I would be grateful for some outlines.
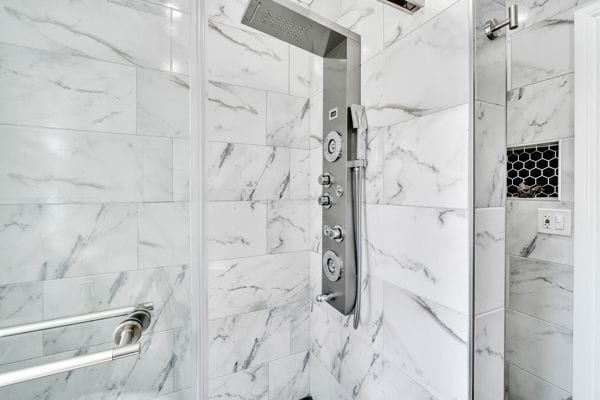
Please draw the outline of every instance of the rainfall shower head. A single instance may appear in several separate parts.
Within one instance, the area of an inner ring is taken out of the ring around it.
[[[360,43],[360,36],[301,7],[284,0],[251,0],[243,18],[242,23],[284,41],[317,55],[323,57],[348,38]]]

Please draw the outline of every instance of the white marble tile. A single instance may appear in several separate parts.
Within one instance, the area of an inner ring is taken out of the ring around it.
[[[191,58],[191,49],[192,45],[191,41],[192,37],[193,29],[192,23],[195,23],[195,19],[190,16],[190,14],[174,10],[171,10],[171,71],[177,73],[190,75],[192,71],[190,70]]]
[[[309,204],[310,218],[310,224],[309,228],[310,234],[310,250],[320,253],[322,246],[322,222],[323,218],[322,213],[322,207],[315,201],[317,200],[312,199]]]
[[[376,0],[357,0],[349,7],[345,9],[337,20],[337,23],[347,28],[361,36],[361,58],[363,62],[383,50],[383,31],[381,28],[383,24],[384,14],[384,5]]]
[[[0,285],[0,326],[3,327],[39,321],[43,319],[42,284],[39,282],[30,282],[26,283],[21,283],[5,285]]]
[[[190,153],[191,151],[191,142],[187,139],[173,139],[173,201],[191,201],[190,185],[191,165]]]
[[[367,247],[368,267],[371,274],[385,281],[407,289],[419,295],[458,311],[468,313],[469,250],[468,237],[468,219],[465,211],[405,207],[378,205],[367,205]]]
[[[32,125],[58,128],[135,133],[136,118],[135,111],[135,69],[131,67],[91,60],[86,58],[69,56],[2,44],[0,48],[0,85],[3,89],[0,93],[0,122],[21,125]]]
[[[303,252],[219,261],[209,262],[209,318],[214,319],[228,316],[256,311],[283,305],[307,300],[309,293],[309,258],[307,252]]]
[[[475,266],[474,278],[475,304],[475,315],[504,306],[505,300],[505,208],[500,208],[475,209],[475,257],[474,262]]]
[[[528,371],[537,376],[567,391],[571,391],[572,381],[572,372],[573,340],[572,331],[510,310],[506,316],[506,361]]]
[[[370,393],[364,391],[372,380],[381,373],[382,366],[381,361],[381,355],[375,351],[347,330],[342,337],[342,347],[339,356],[340,371],[338,380],[346,392],[351,394],[354,399],[369,399]]]
[[[396,9],[392,7],[384,7],[384,18],[383,22],[384,30],[384,47],[388,47],[418,28],[436,16],[458,0],[438,0],[436,1],[427,3],[427,7],[423,8],[414,14],[410,14]]]
[[[190,286],[189,269],[183,265],[174,267],[150,269],[107,274],[94,276],[45,281],[43,298],[44,304],[44,319],[49,319],[132,305],[152,301],[155,307],[152,313],[152,322],[148,333],[168,330],[188,325],[191,317]],[[78,326],[73,326],[44,332],[44,354],[51,354],[110,342],[117,318]]]
[[[569,74],[513,90],[508,93],[507,104],[507,145],[513,145],[550,141],[562,138],[573,137],[574,133],[574,74]]]
[[[66,204],[62,205],[13,205],[0,207],[0,252],[3,256],[0,284],[5,284],[24,281],[55,279],[66,277],[111,272],[135,268],[137,264],[137,208],[135,204]]]
[[[189,115],[189,106],[190,88],[187,76],[137,68],[137,134],[185,138],[190,136]]]
[[[289,94],[297,96],[307,98],[311,97],[311,64],[312,54],[295,46],[290,46],[290,59],[289,63],[290,67],[290,73]]]
[[[329,373],[338,378],[340,370],[339,355],[343,344],[342,339],[343,329],[339,319],[341,315],[334,310],[331,314],[323,310],[326,307],[331,307],[327,304],[319,305],[313,304],[310,319],[310,328],[311,352],[314,356],[324,367]]]
[[[166,266],[189,263],[190,255],[190,234],[189,203],[145,203],[139,205],[139,224],[138,253],[140,267],[153,267]]]
[[[307,98],[303,98],[271,92],[267,92],[267,144],[275,146],[281,146],[305,149],[309,149],[310,129],[310,102]]]
[[[268,210],[267,231],[267,249],[269,253],[280,253],[292,251],[310,250],[309,215],[310,200],[287,200],[285,201],[273,201],[269,202]]]
[[[384,321],[384,356],[438,398],[468,399],[468,331],[469,325],[467,316],[390,285],[386,283],[384,291],[385,316]]]
[[[304,398],[310,394],[309,385],[309,352],[305,351],[288,357],[269,362],[269,400],[299,400]]]
[[[211,378],[245,370],[251,367],[288,355],[290,350],[290,321],[288,307],[279,307],[211,321],[209,323],[209,374]]]
[[[170,35],[171,17],[169,9],[138,0],[85,0],[74,2],[67,0],[58,0],[51,2],[41,2],[34,0],[6,0],[0,12],[0,36],[3,42],[65,54],[82,56],[120,63],[165,70],[169,70],[171,54],[171,39]]]
[[[0,178],[0,184],[4,189],[0,197],[0,203],[16,203],[109,202],[113,201],[126,202],[149,200],[167,201],[172,199],[172,147],[170,139],[139,137],[131,135],[120,135],[12,126],[0,126],[0,169],[5,172]]]
[[[313,0],[310,6],[310,10],[318,14],[327,19],[335,21],[343,11],[343,5],[345,0]]]
[[[267,364],[263,364],[240,372],[213,379],[209,381],[209,391],[208,400],[236,400],[240,399],[249,400],[269,400],[269,369]]]
[[[232,26],[241,27],[245,27],[241,23],[244,14],[249,3],[249,0],[206,0],[206,9],[205,11],[207,16],[210,21]]]
[[[183,11],[191,11],[191,1],[193,0],[148,0],[148,1],[162,5],[171,8]]]
[[[206,229],[207,251],[208,260],[231,259],[266,254],[267,244],[267,202],[238,202],[208,202],[207,207],[207,225]]]
[[[509,365],[508,370],[508,378],[509,382],[508,393],[511,400],[529,400],[533,399],[554,400],[572,400],[572,394],[557,387],[513,365]]]
[[[506,231],[507,253],[513,255],[564,264],[572,264],[573,260],[573,236],[566,236],[550,235],[537,232],[537,208],[564,209],[572,209],[572,203],[567,203],[544,201],[516,200],[511,200],[507,202],[507,220]]]
[[[208,201],[245,200],[270,200],[285,199],[289,197],[290,166],[290,149],[227,143],[209,143],[207,159],[208,187]]]
[[[207,110],[206,114],[207,126],[207,137],[209,141],[255,144],[266,144],[266,91],[242,87],[210,81],[207,84]]]
[[[574,60],[572,56],[573,52],[574,30],[573,13],[563,13],[547,19],[543,22],[521,32],[511,35],[511,80],[513,89],[565,74],[573,71]]]
[[[380,203],[384,201],[384,168],[385,162],[384,143],[386,136],[386,130],[379,128],[369,129],[367,136],[367,165],[365,175],[365,201],[368,203]]]
[[[323,94],[319,94],[314,96],[310,100],[310,149],[322,148],[323,138]]]
[[[574,167],[575,169],[574,150],[574,138],[562,139],[559,144],[560,152],[559,159],[560,157],[560,200],[565,201],[574,201],[574,186],[575,174]]]
[[[540,2],[536,0],[516,0],[514,3],[518,5],[519,9],[519,25],[518,29],[510,33],[518,32],[545,20],[557,14],[587,2],[589,0],[555,0],[548,2]]]
[[[573,323],[573,278],[574,270],[573,266],[550,263],[511,256],[509,259],[510,263],[509,304],[512,309],[567,328],[572,329]]]
[[[384,285],[383,281],[375,277],[364,274],[362,281],[362,290],[360,324],[356,330],[353,329],[354,316],[348,316],[343,318],[343,326],[355,336],[380,354],[383,347],[383,328],[384,312],[383,297]]]
[[[505,19],[507,14],[506,7],[492,0],[478,0],[474,2],[475,12],[475,28],[474,32],[475,38],[475,53],[474,57],[475,79],[475,99],[498,105],[505,105],[506,101],[506,75],[507,71],[506,48],[506,42],[503,30],[499,31],[499,37],[494,40],[490,40],[484,33],[485,24],[490,18],[494,18],[500,21]]]
[[[387,126],[405,120],[466,103],[469,99],[469,66],[468,13],[466,1],[462,0],[455,5],[387,49],[365,63],[362,72],[362,102],[367,108],[370,127]]]
[[[290,151],[290,199],[310,199],[310,150],[292,149]]]
[[[307,294],[305,294],[302,302],[292,304],[289,306],[291,319],[291,353],[295,353],[310,349],[310,315],[311,311],[310,292],[310,286]]]
[[[311,91],[311,97],[314,97],[318,95],[323,93],[323,72],[324,74],[323,65],[324,61],[323,58],[315,55],[311,55],[310,69]],[[322,104],[322,98],[321,100],[321,106]]]
[[[317,400],[352,400],[351,396],[345,392],[343,388],[321,363],[318,359],[311,354],[310,361],[310,388],[312,397]]]
[[[209,22],[206,34],[206,40],[207,78],[211,80],[286,93],[288,92],[289,80],[289,45],[271,37],[256,32],[211,22]]]
[[[475,207],[504,207],[506,196],[506,109],[502,107],[482,102],[476,102],[474,135],[475,139]]]
[[[27,334],[3,338],[0,339],[0,366],[2,365],[14,363],[25,360],[35,359],[43,356],[43,342],[42,333],[37,333]],[[0,388],[0,394],[2,393]]]
[[[468,204],[468,154],[469,116],[468,104],[455,108],[393,125],[386,130],[384,139],[384,153],[383,180],[385,201],[391,204],[411,205],[452,208],[466,208]]]
[[[504,307],[492,312],[475,318],[475,326],[474,375],[474,389],[475,399],[480,400],[503,400],[505,387],[504,376],[504,370],[505,366],[504,359],[504,332],[505,328],[504,324],[505,312]]]
[[[321,195],[323,191],[323,187],[318,184],[318,176],[322,174],[323,170],[323,151],[321,146],[310,150],[309,162],[310,166],[310,198],[313,199],[317,199],[319,195]]]

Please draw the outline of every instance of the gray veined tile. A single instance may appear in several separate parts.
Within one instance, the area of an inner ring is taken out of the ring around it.
[[[137,68],[137,134],[185,138],[190,137],[189,114],[190,87],[187,76]]]
[[[104,310],[149,302],[154,302],[153,318],[148,333],[169,330],[189,325],[191,309],[189,269],[185,266],[173,266],[175,267],[139,270],[65,279],[44,281],[44,319],[49,319]],[[112,332],[119,318],[53,330],[44,332],[44,354],[51,354],[112,342]]]
[[[335,310],[330,314],[323,309],[330,306],[326,304],[321,309],[321,305],[313,304],[310,319],[310,330],[311,354],[316,358],[326,371],[337,379],[339,378],[340,369],[339,356],[343,344],[342,341],[343,329],[340,323],[338,314],[334,316]]]
[[[214,320],[209,322],[209,373],[211,378],[217,377],[245,370],[251,367],[288,355],[290,350],[290,319],[288,307],[280,307]]]
[[[0,366],[5,365],[9,365],[24,360],[35,359],[43,356],[43,342],[42,333],[39,332],[28,334],[3,338],[0,339]]]
[[[302,302],[289,304],[291,320],[291,353],[294,353],[310,349],[310,324],[311,302],[306,300],[311,299],[309,292],[304,298]]]
[[[545,20],[557,14],[588,2],[588,0],[555,0],[546,2],[542,2],[535,0],[518,0],[514,2],[519,6],[519,15],[520,21],[518,29],[510,33],[516,33]]]
[[[468,394],[468,320],[467,316],[400,289],[389,284],[385,286],[384,355],[388,359],[437,398],[466,399]]]
[[[539,320],[517,312],[509,310],[506,317],[506,360],[510,363],[535,375],[557,386],[566,391],[571,391],[572,380],[573,335],[571,330]]]
[[[574,74],[569,74],[513,90],[508,93],[507,112],[507,124],[508,128],[507,145],[513,145],[532,143],[536,143],[574,136]]]
[[[215,23],[209,21],[206,34],[207,78],[211,80],[244,86],[276,91],[280,93],[287,93],[289,88],[289,45],[271,37],[252,31]]]
[[[311,66],[312,54],[295,46],[290,46],[290,73],[289,94],[297,96],[307,98],[311,97]]]
[[[135,107],[135,69],[131,67],[92,60],[85,58],[46,52],[32,49],[0,44],[0,85],[3,89],[0,95],[0,123],[86,130],[135,133],[136,116]]]
[[[572,400],[572,394],[555,386],[548,382],[524,370],[513,365],[508,365],[508,373],[509,387],[508,385],[509,395],[511,400],[528,400],[533,399],[556,400]]]
[[[309,240],[310,236],[309,227],[309,215],[310,200],[286,200],[282,201],[269,201],[267,227],[267,249],[269,253],[279,253],[293,251],[309,250],[310,246]]]
[[[318,184],[318,176],[322,174],[323,168],[323,150],[321,146],[319,146],[310,150],[309,162],[310,174],[310,198],[316,200],[318,196],[322,194],[323,190],[322,186]]]
[[[475,163],[475,207],[503,207],[506,199],[506,137],[505,133],[506,119],[506,111],[504,107],[482,102],[476,102],[474,135],[476,152]]]
[[[486,208],[475,210],[475,251],[474,262],[475,266],[474,276],[475,284],[474,291],[475,315],[504,306],[505,302],[505,222],[505,208]]]
[[[58,0],[51,2],[41,2],[34,0],[9,0],[3,2],[3,6],[0,10],[0,36],[3,42],[65,54],[83,56],[113,62],[165,70],[170,70],[171,47],[170,28],[171,24],[170,9],[139,0],[85,0],[74,2],[66,0]]]
[[[306,300],[309,294],[309,260],[307,252],[301,252],[219,261],[209,263],[209,302],[210,306],[209,317],[213,319],[256,311]]]
[[[267,202],[209,202],[207,206],[207,253],[209,260],[228,259],[262,255],[266,254],[267,246]]]
[[[574,138],[560,140],[560,199],[563,201],[574,201],[574,186],[575,174],[574,167],[575,162],[574,157]]]
[[[339,400],[350,400],[353,398],[350,395],[346,393],[342,387],[326,368],[324,367],[318,359],[311,354],[310,361],[310,387],[312,396],[316,399]]]
[[[510,268],[509,304],[512,309],[567,328],[572,329],[573,321],[573,278],[574,270],[573,266],[533,260],[510,256]]]
[[[368,400],[370,395],[366,390],[373,379],[382,373],[382,354],[375,351],[352,334],[351,329],[343,333],[342,342],[342,347],[338,356],[339,358],[340,371],[338,380],[347,393],[351,393],[353,398]]]
[[[310,198],[310,150],[292,149],[290,151],[290,198],[293,200],[306,200]]]
[[[323,97],[322,93],[313,96],[310,100],[310,149],[322,148],[323,136]]]
[[[5,189],[0,197],[0,203],[120,202],[151,201],[172,201],[172,144],[170,139],[96,133],[12,126],[0,126],[0,167],[5,173],[0,178],[0,184]],[[23,151],[14,152],[15,148]]]
[[[138,244],[139,266],[144,268],[176,265],[189,263],[190,251],[190,236],[189,203],[145,203],[139,205],[139,235]]]
[[[567,12],[547,19],[543,22],[523,31],[511,35],[511,75],[512,89],[562,75],[573,71],[573,57],[574,27],[573,14]]]
[[[208,384],[209,388],[209,400],[234,400],[238,399],[253,400],[269,400],[269,370],[268,363],[239,372],[210,380]]]
[[[391,204],[411,205],[452,208],[467,208],[468,167],[468,105],[463,105],[455,108],[393,125],[387,129],[384,139],[384,172],[383,184],[385,201]]]
[[[385,201],[384,196],[384,171],[385,159],[384,146],[386,130],[379,128],[369,129],[367,141],[367,159],[368,163],[366,168],[365,177],[365,186],[366,196],[365,201],[368,203],[380,203]]]
[[[148,1],[152,2],[168,7],[180,10],[181,11],[191,11],[191,1],[193,0],[148,0]]]
[[[190,184],[191,170],[191,161],[190,157],[191,147],[191,141],[187,139],[173,139],[173,201],[179,201],[186,202],[191,200]]]
[[[363,62],[380,52],[383,48],[383,32],[381,28],[384,17],[384,5],[375,0],[357,0],[349,7],[345,9],[337,20],[337,23],[347,28],[361,36],[361,61]]]
[[[267,92],[267,145],[290,147],[305,149],[309,149],[310,129],[310,103],[309,99],[271,92]]]
[[[541,208],[560,209],[572,209],[572,203],[567,203],[551,201],[546,201],[520,200],[516,199],[507,201],[507,218],[506,233],[507,253],[512,255],[557,263],[565,264],[569,265],[573,263],[573,247],[574,245],[573,236],[566,236],[550,235],[537,232],[537,209]]]
[[[43,314],[42,284],[39,282],[29,282],[27,283],[20,283],[5,285],[0,285],[0,326],[4,327],[26,323],[39,321],[43,319],[42,312]]]
[[[325,18],[335,21],[339,16],[342,12],[344,7],[344,0],[313,0],[310,6],[310,10],[320,15]]]
[[[214,22],[237,27],[245,27],[240,23],[249,3],[249,0],[206,0],[206,14],[211,22]]]
[[[380,127],[385,126],[466,103],[469,98],[468,89],[469,85],[468,46],[468,18],[467,1],[461,0],[412,33],[369,60],[363,65],[362,76],[362,100],[367,109],[370,127]],[[442,70],[438,65],[445,65]]]
[[[366,255],[370,274],[388,282],[404,288],[447,307],[468,314],[468,286],[469,264],[468,260],[469,246],[467,238],[468,220],[466,212],[461,210],[433,209],[418,207],[403,207],[384,205],[367,205],[367,218]]]
[[[289,198],[290,168],[290,149],[261,146],[244,145],[228,143],[209,143],[207,160],[208,184],[208,201],[244,200],[276,200]]]
[[[61,205],[14,205],[0,206],[0,251],[3,255],[0,285],[18,282],[61,278],[111,272],[137,268],[137,206],[133,204],[65,204]]]
[[[269,362],[269,400],[296,400],[304,398],[310,394],[309,387],[309,352],[305,351],[291,356],[273,361]]]
[[[242,87],[210,81],[207,84],[207,111],[206,115],[207,125],[207,138],[211,141],[256,144],[262,145],[266,144],[266,91]]]
[[[171,71],[176,73],[185,74],[191,74],[190,66],[192,57],[192,41],[191,43],[193,28],[192,23],[195,23],[195,19],[191,17],[188,13],[182,12],[175,10],[171,10]]]
[[[492,312],[475,318],[475,326],[474,385],[475,398],[478,400],[503,400],[505,387],[504,376],[505,361],[504,358],[504,319],[505,311],[503,307]]]

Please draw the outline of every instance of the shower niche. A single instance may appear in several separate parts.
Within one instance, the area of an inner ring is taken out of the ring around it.
[[[558,199],[560,195],[560,142],[552,142],[523,146],[511,147],[507,148],[507,196],[510,198],[549,198]]]

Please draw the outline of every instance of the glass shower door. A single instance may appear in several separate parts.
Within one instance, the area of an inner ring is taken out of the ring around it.
[[[156,2],[137,0],[84,0],[80,1],[0,0],[0,255],[0,333],[9,331],[4,328],[74,316],[89,321],[0,337],[0,383],[4,373],[95,354],[118,347],[113,341],[113,330],[143,303],[152,303],[151,320],[143,319],[139,353],[83,368],[0,387],[0,399],[192,399],[192,338],[190,234],[190,43],[193,8],[192,1]],[[89,314],[124,308],[131,307],[112,318],[90,319]],[[137,337],[123,339],[122,344],[137,343]]]

